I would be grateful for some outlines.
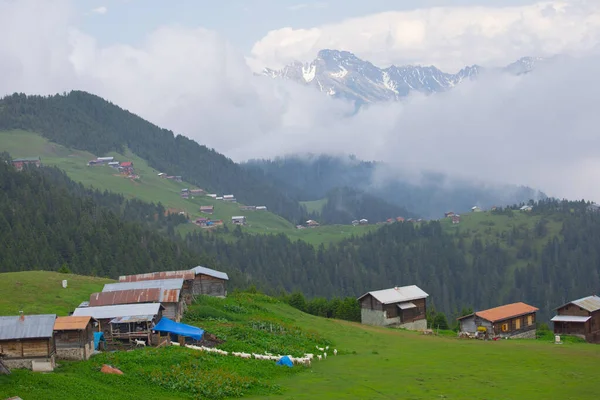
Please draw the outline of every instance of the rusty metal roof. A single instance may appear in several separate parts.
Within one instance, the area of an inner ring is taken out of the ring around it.
[[[181,278],[177,279],[169,279],[151,280],[128,282],[122,282],[106,284],[105,285],[102,291],[105,292],[120,291],[134,289],[148,289],[152,288],[167,289],[174,289],[181,290],[183,286],[184,279]]]
[[[44,314],[40,315],[25,315],[22,321],[19,316],[0,316],[0,340],[8,340],[32,338],[48,338],[53,336],[53,332],[54,322],[56,318],[56,314]]]
[[[124,304],[160,302],[178,302],[180,295],[180,289],[175,289],[148,288],[146,289],[134,289],[94,293],[90,295],[90,307]]]
[[[539,309],[521,302],[514,303],[505,305],[482,311],[477,312],[474,314],[488,321],[493,322],[499,321],[510,318],[532,313],[538,311]]]
[[[54,331],[63,330],[85,330],[89,323],[92,318],[89,316],[83,316],[79,317],[75,316],[68,316],[64,317],[57,317],[54,324]]]
[[[183,270],[181,271],[167,271],[148,273],[144,274],[121,276],[119,278],[119,282],[132,282],[153,280],[166,279],[174,279],[181,278],[185,280],[192,280],[195,278],[195,274],[188,270]]]

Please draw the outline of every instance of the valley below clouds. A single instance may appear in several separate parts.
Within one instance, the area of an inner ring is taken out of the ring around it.
[[[297,153],[355,154],[359,159],[385,161],[400,175],[436,170],[458,178],[484,182],[521,184],[538,188],[553,196],[600,200],[600,189],[593,182],[600,172],[600,114],[596,111],[600,92],[598,43],[600,39],[600,7],[589,2],[549,2],[531,6],[491,9],[455,9],[452,26],[437,9],[365,17],[361,38],[354,35],[357,20],[304,30],[282,29],[268,33],[247,56],[216,32],[204,28],[170,25],[157,28],[137,45],[123,43],[101,44],[94,37],[77,28],[78,17],[70,1],[0,1],[0,34],[11,39],[0,42],[0,92],[4,95],[19,91],[29,94],[50,94],[78,89],[94,93],[158,125],[191,138],[238,161]],[[528,74],[518,76],[489,72],[446,92],[427,96],[415,93],[398,102],[371,104],[354,114],[354,105],[292,82],[254,75],[257,65],[274,67],[296,59],[303,61],[325,47],[351,51],[381,67],[389,63],[431,63],[439,67],[459,68],[471,63],[495,65],[524,56],[570,55],[559,57]],[[390,26],[387,36],[377,28],[383,20]],[[564,28],[549,31],[549,25],[558,23]],[[476,17],[479,24],[469,23]]]

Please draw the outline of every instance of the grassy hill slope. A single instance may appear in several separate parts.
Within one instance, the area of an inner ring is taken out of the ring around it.
[[[17,131],[0,131],[0,151],[8,151],[13,158],[26,157],[42,157],[42,164],[60,167],[74,180],[101,190],[107,190],[122,194],[129,198],[136,198],[143,201],[156,203],[161,202],[166,208],[186,212],[192,220],[203,215],[199,211],[200,205],[213,205],[216,212],[208,217],[214,220],[221,219],[232,228],[231,216],[243,215],[247,217],[247,226],[243,229],[253,233],[285,233],[293,239],[302,239],[314,244],[327,243],[348,237],[353,234],[366,232],[373,228],[358,227],[322,227],[317,230],[297,230],[290,222],[279,216],[268,211],[241,211],[238,204],[214,200],[206,196],[184,199],[180,196],[181,189],[196,187],[186,182],[180,183],[158,177],[158,171],[150,167],[147,162],[129,151],[122,154],[113,152],[99,155],[95,155],[88,152],[70,149],[52,142],[34,133],[16,130]],[[88,167],[86,162],[99,156],[113,156],[120,161],[133,161],[135,170],[142,178],[138,181],[134,181],[120,175],[113,169],[107,166]],[[179,226],[179,231],[184,234],[200,228],[193,224]]]
[[[109,279],[43,271],[31,271],[27,272],[0,273],[0,315],[17,315],[21,310],[26,314],[34,314],[55,313],[59,315],[67,315],[83,301],[89,300],[89,294],[101,291],[104,285],[113,281]],[[62,280],[67,280],[67,288],[62,288]]]
[[[148,349],[98,355],[85,362],[63,362],[53,374],[38,374],[27,371],[15,371],[9,376],[0,376],[0,397],[19,395],[24,398],[73,399],[85,397],[91,399],[129,399],[134,392],[139,397],[177,399],[235,397],[248,394],[251,398],[312,399],[344,399],[389,398],[438,399],[484,398],[489,400],[526,399],[594,399],[598,396],[594,370],[600,361],[600,347],[586,344],[568,343],[557,345],[541,340],[472,341],[446,337],[423,336],[413,332],[373,327],[310,316],[268,297],[259,294],[235,293],[226,299],[200,298],[186,315],[186,322],[204,327],[206,331],[226,340],[220,347],[227,350],[282,353],[315,352],[314,345],[336,347],[340,353],[321,361],[314,360],[311,368],[297,366],[291,369],[277,366],[272,362],[201,353],[179,348]],[[103,363],[109,363],[124,370],[125,376],[100,375],[98,367]],[[46,298],[33,295],[30,300],[47,313],[53,306]],[[45,296],[56,296],[63,288],[52,284]],[[5,293],[7,286],[4,274],[0,278],[0,292]]]

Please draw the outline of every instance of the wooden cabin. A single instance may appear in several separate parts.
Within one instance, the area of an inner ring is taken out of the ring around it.
[[[55,367],[55,358],[56,352],[53,331],[56,314],[30,315],[25,315],[21,314],[20,316],[0,316],[0,354],[2,354],[4,364],[8,369],[23,368],[35,371],[52,371]]]
[[[407,286],[368,292],[358,298],[361,308],[361,322],[364,324],[382,326],[393,326],[413,330],[422,330],[427,329],[426,312],[426,300],[429,295],[415,285]]]
[[[473,334],[478,332],[489,337],[536,338],[536,313],[539,309],[521,302],[501,306],[486,310],[476,312],[472,314],[458,318],[461,331]]]
[[[99,331],[104,333],[107,341],[113,341],[117,340],[130,341],[137,339],[146,341],[148,345],[153,345],[151,331],[153,326],[161,320],[164,307],[159,303],[146,303],[142,304],[130,304],[106,306],[77,308],[73,313],[74,316],[90,316],[97,320],[99,324]]]
[[[206,295],[220,297],[227,297],[227,291],[226,284],[229,279],[227,273],[200,266],[190,269],[195,274],[192,291],[194,295]]]
[[[185,310],[185,303],[181,295],[181,288],[177,289],[172,289],[164,287],[159,287],[139,289],[132,289],[108,291],[99,293],[94,293],[90,295],[89,306],[93,307],[126,304],[153,303],[161,303],[164,307],[163,316],[179,322]],[[138,285],[137,281],[132,283],[127,283],[117,284],[117,286]],[[151,283],[157,281],[141,281]]]
[[[55,320],[54,329],[54,333],[57,358],[68,360],[85,360],[89,359],[94,350],[94,325],[98,322],[90,316],[68,316],[66,317],[59,317]]]
[[[554,325],[554,333],[557,335],[570,335],[580,337],[591,343],[600,343],[600,297],[594,295],[572,301],[556,309],[557,315],[551,319]]]

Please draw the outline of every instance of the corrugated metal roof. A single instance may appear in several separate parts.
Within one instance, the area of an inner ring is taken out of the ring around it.
[[[78,317],[74,316],[69,316],[65,317],[57,317],[54,324],[54,331],[61,330],[85,330],[92,318],[89,316],[82,316]]]
[[[121,276],[119,278],[119,282],[132,282],[154,280],[179,279],[189,280],[193,280],[195,276],[192,273],[191,275],[189,270],[184,270],[180,271],[167,271],[148,273],[144,274]]]
[[[591,316],[580,316],[560,315],[556,315],[558,316],[554,316],[551,320],[553,322],[571,322],[582,323],[587,322],[590,318],[591,320]]]
[[[481,311],[474,313],[479,317],[491,322],[499,321],[513,317],[532,313],[537,311],[540,309],[526,304],[522,302],[518,302],[516,303],[508,304],[490,309]]]
[[[152,315],[140,315],[136,316],[128,316],[118,317],[111,320],[110,323],[125,323],[146,322],[150,322],[155,317]]]
[[[89,301],[84,301],[78,306],[81,307],[89,307]]]
[[[600,310],[600,297],[596,296],[597,295],[594,295],[586,297],[570,302],[584,309],[589,312],[594,312]]]
[[[383,304],[387,304],[405,302],[428,297],[429,295],[417,286],[415,285],[400,287],[369,292],[358,298],[358,301],[369,294],[371,295]]]
[[[195,275],[202,274],[225,280],[229,280],[227,273],[215,270],[201,266],[197,266],[197,267],[191,269],[191,271],[193,271]]]
[[[175,289],[148,288],[150,289],[134,289],[96,293],[90,294],[90,306],[94,307],[99,306],[126,304],[159,302],[163,303],[178,302],[180,295],[180,289]]]
[[[158,314],[159,310],[162,305],[159,303],[145,303],[141,304],[133,304],[117,305],[94,307],[76,308],[73,314],[75,316],[90,316],[96,319],[111,319],[119,317],[132,316],[139,316],[154,315]]]
[[[164,290],[181,290],[183,286],[184,279],[180,278],[178,279],[169,279],[149,280],[129,282],[122,282],[107,284],[106,283],[103,289],[103,292],[121,291],[125,290],[140,289],[145,289],[158,288]]]
[[[0,340],[7,340],[33,338],[45,338],[52,337],[53,334],[54,322],[56,318],[56,314],[43,314],[41,315],[25,315],[23,321],[20,320],[20,316],[0,316]]]

